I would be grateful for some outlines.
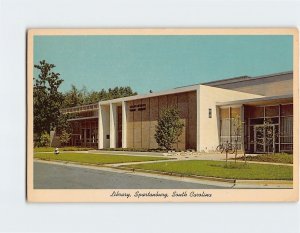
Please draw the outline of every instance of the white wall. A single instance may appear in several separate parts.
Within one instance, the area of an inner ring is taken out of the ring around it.
[[[99,134],[98,138],[99,142],[98,143],[98,147],[99,149],[108,148],[110,147],[110,140],[106,138],[107,137],[105,136],[110,134],[110,108],[111,107],[107,106],[100,105],[99,110],[99,125],[98,123],[99,130]]]
[[[216,102],[223,102],[254,98],[262,97],[262,96],[235,91],[201,85],[200,86],[198,92],[197,98],[198,104],[198,110],[197,108],[198,114],[197,120],[198,126],[197,124],[198,129],[197,148],[198,151],[210,151],[215,150],[219,143],[219,116],[218,111],[216,106]],[[212,109],[212,118],[208,117],[209,108]]]
[[[126,102],[124,100],[122,103],[122,148],[127,148],[127,116],[126,114],[127,110],[126,112],[127,107],[128,107]]]
[[[118,135],[117,130],[117,105],[111,103],[110,106],[110,146],[108,147],[112,148],[116,148],[116,144],[118,139],[117,138]]]

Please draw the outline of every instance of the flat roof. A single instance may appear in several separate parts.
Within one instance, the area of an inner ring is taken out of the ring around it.
[[[280,96],[276,96],[262,97],[247,99],[233,101],[223,102],[218,102],[217,101],[216,106],[222,106],[237,105],[243,105],[241,104],[249,105],[264,105],[280,103],[292,103],[293,99],[293,95],[282,95]]]
[[[192,86],[179,88],[177,89],[171,89],[166,91],[162,91],[153,93],[144,94],[136,95],[125,97],[115,99],[100,101],[96,103],[85,105],[76,106],[62,109],[60,111],[65,114],[66,113],[74,113],[88,111],[98,110],[99,108],[99,104],[102,105],[107,105],[111,103],[116,104],[121,104],[122,102],[140,99],[165,95],[169,95],[179,93],[194,91],[196,91],[199,86],[200,85],[194,85]]]
[[[165,95],[169,95],[179,93],[187,92],[192,91],[196,91],[197,89],[200,85],[193,85],[191,86],[178,88],[176,89],[172,89],[164,91],[155,92],[153,93],[143,94],[126,97],[119,98],[110,100],[102,101],[99,102],[101,106],[102,105],[113,103],[119,103],[123,101],[129,101],[134,100],[147,98],[159,96]]]
[[[208,82],[190,85],[178,87],[171,89],[163,91],[160,91],[152,93],[142,94],[131,96],[114,99],[108,100],[99,101],[99,102],[87,105],[84,105],[78,106],[62,109],[60,110],[64,113],[87,111],[94,110],[98,109],[98,106],[94,106],[99,104],[102,105],[106,105],[112,103],[120,103],[124,101],[128,101],[146,98],[173,94],[192,91],[196,91],[199,86],[201,85],[205,85],[214,87],[218,87],[218,85],[221,85],[235,83],[239,82],[250,81],[258,79],[269,78],[276,76],[284,75],[289,74],[293,74],[293,71],[285,71],[287,72],[274,73],[272,74],[253,77],[247,76],[241,76],[232,78],[224,79]],[[269,98],[276,98],[276,96],[272,96],[274,97],[266,97]],[[236,102],[240,102],[242,101],[238,101]]]
[[[284,72],[280,72],[266,75],[256,76],[253,77],[245,75],[246,76],[241,76],[230,78],[217,80],[209,82],[207,82],[196,84],[194,85],[203,85],[214,86],[230,84],[235,83],[249,81],[251,81],[259,79],[269,78],[277,76],[285,75],[289,74],[293,74],[293,71],[286,71]],[[182,87],[188,87],[189,85],[185,86]],[[193,86],[192,84],[191,86]],[[180,88],[179,86],[178,88]]]

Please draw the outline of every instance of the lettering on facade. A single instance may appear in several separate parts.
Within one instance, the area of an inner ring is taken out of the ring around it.
[[[138,111],[142,111],[146,110],[146,104],[136,104],[138,105],[133,105],[129,106],[129,111],[131,112]]]

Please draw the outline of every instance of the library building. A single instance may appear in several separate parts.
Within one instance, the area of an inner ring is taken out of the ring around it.
[[[69,145],[102,149],[113,148],[157,149],[158,145],[154,137],[157,123],[161,110],[172,106],[178,109],[180,118],[184,125],[183,130],[178,142],[173,147],[177,150],[190,150],[207,152],[214,151],[221,143],[234,142],[247,153],[288,152],[293,153],[293,72],[278,73],[255,77],[243,76],[176,88],[164,91],[109,100],[87,105],[61,109],[62,113],[74,116],[69,120],[72,127],[72,135]],[[240,123],[239,131],[235,129],[237,118]]]

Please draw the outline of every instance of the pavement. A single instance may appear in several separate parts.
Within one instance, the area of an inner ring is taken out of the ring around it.
[[[59,161],[61,162],[35,160],[34,165],[34,187],[37,188],[87,189],[112,189],[116,188],[137,189],[183,189],[181,188],[194,189],[225,188],[292,188],[292,181],[283,181],[235,180],[229,181],[225,179],[215,179],[203,177],[181,177],[160,173],[150,173],[146,171],[138,170],[133,171],[129,169],[122,168],[121,166],[128,165],[150,163],[157,163],[166,162],[166,160],[148,161],[108,164],[102,167],[89,165],[83,165],[75,163]],[[78,153],[109,154],[113,155],[118,154],[134,156],[153,156],[169,158],[168,162],[184,160],[204,160],[225,161],[225,155],[220,153],[183,152],[160,153],[154,152],[140,152],[118,151],[106,151],[92,150],[90,151],[78,151]],[[292,164],[269,163],[253,161],[247,161],[247,163],[255,163],[294,166]],[[228,159],[234,158],[234,154],[228,154]],[[239,154],[238,157],[244,156]]]
[[[35,160],[34,163],[34,188],[39,189],[225,189],[223,188],[232,189],[251,189],[282,188],[280,189],[292,188],[292,181],[250,180],[238,180],[233,183],[222,179],[210,179],[190,177],[180,177],[171,175],[156,173],[151,173],[140,171],[123,170],[117,169],[120,164],[107,165],[103,167],[62,162]]]
[[[169,177],[152,174],[146,174],[124,171],[101,167],[96,167],[70,164],[66,164],[57,162],[34,161],[34,188],[37,189],[212,189],[229,188],[233,186],[233,184],[223,184],[219,182],[198,181],[191,179],[176,177]]]

